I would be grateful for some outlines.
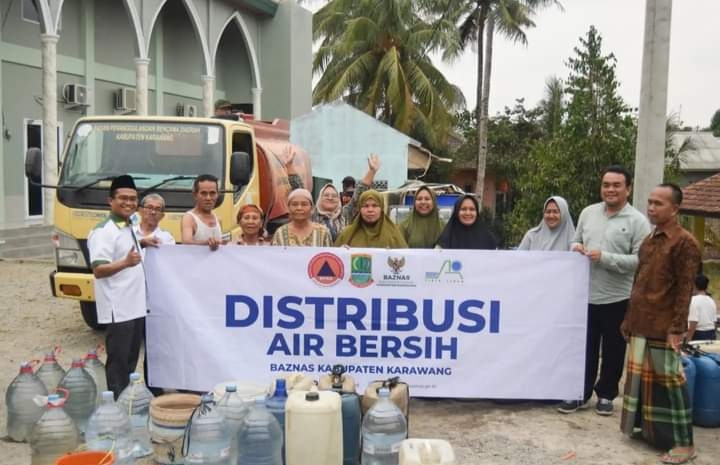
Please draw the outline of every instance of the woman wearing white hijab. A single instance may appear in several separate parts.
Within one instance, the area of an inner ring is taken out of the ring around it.
[[[316,223],[322,224],[329,230],[331,237],[331,242],[334,242],[340,231],[342,231],[347,224],[343,215],[343,207],[340,201],[340,197],[338,191],[332,184],[328,183],[320,191],[313,210],[311,220]]]
[[[569,251],[571,242],[574,236],[575,228],[569,210],[568,203],[563,197],[557,196],[552,196],[544,202],[543,219],[539,225],[529,230],[518,247],[518,250],[563,251]]]

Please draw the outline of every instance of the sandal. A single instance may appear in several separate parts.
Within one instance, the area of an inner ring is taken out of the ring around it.
[[[685,464],[695,459],[697,456],[693,448],[685,452],[677,452],[673,449],[672,449],[660,457],[660,461],[665,464],[677,465],[681,464]]]

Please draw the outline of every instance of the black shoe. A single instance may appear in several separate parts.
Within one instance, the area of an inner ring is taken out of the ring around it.
[[[614,408],[612,400],[607,399],[603,398],[599,398],[597,402],[595,411],[599,415],[606,416],[610,416],[614,413]]]
[[[582,410],[588,408],[588,403],[585,401],[575,400],[570,401],[563,401],[558,408],[558,412],[566,414],[573,413],[579,410]]]

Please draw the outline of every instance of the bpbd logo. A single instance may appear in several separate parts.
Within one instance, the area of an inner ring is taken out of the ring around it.
[[[464,280],[462,272],[462,263],[458,260],[445,260],[437,271],[429,271],[425,273],[425,277],[426,281],[431,282],[456,283],[463,283]]]
[[[343,279],[344,275],[344,266],[342,260],[332,253],[323,252],[313,257],[308,264],[307,272],[310,279],[320,286],[327,287],[335,285]]]
[[[370,286],[373,282],[372,275],[372,256],[369,254],[351,254],[351,268],[349,281],[353,286],[362,288]]]

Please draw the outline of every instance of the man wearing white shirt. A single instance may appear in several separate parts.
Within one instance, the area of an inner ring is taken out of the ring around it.
[[[692,298],[689,310],[687,340],[716,340],[716,321],[718,317],[716,304],[712,297],[707,294],[707,289],[709,282],[708,278],[704,274],[699,274],[695,279],[696,294]]]
[[[129,219],[135,213],[138,202],[138,195],[132,176],[122,175],[115,178],[111,184],[109,198],[110,214],[89,233],[88,244],[91,266],[93,270],[98,320],[102,324],[107,324],[106,343],[107,360],[106,375],[108,388],[114,392],[116,398],[129,382],[129,374],[136,370],[144,327],[144,320],[147,310],[145,277],[140,250],[143,245],[156,245],[151,241],[137,238]]]
[[[156,193],[152,193],[143,197],[140,207],[141,219],[139,223],[134,225],[135,232],[138,238],[146,238],[154,241],[158,244],[176,244],[174,237],[169,232],[164,230],[159,227],[159,222],[164,218],[165,202],[162,196]]]

